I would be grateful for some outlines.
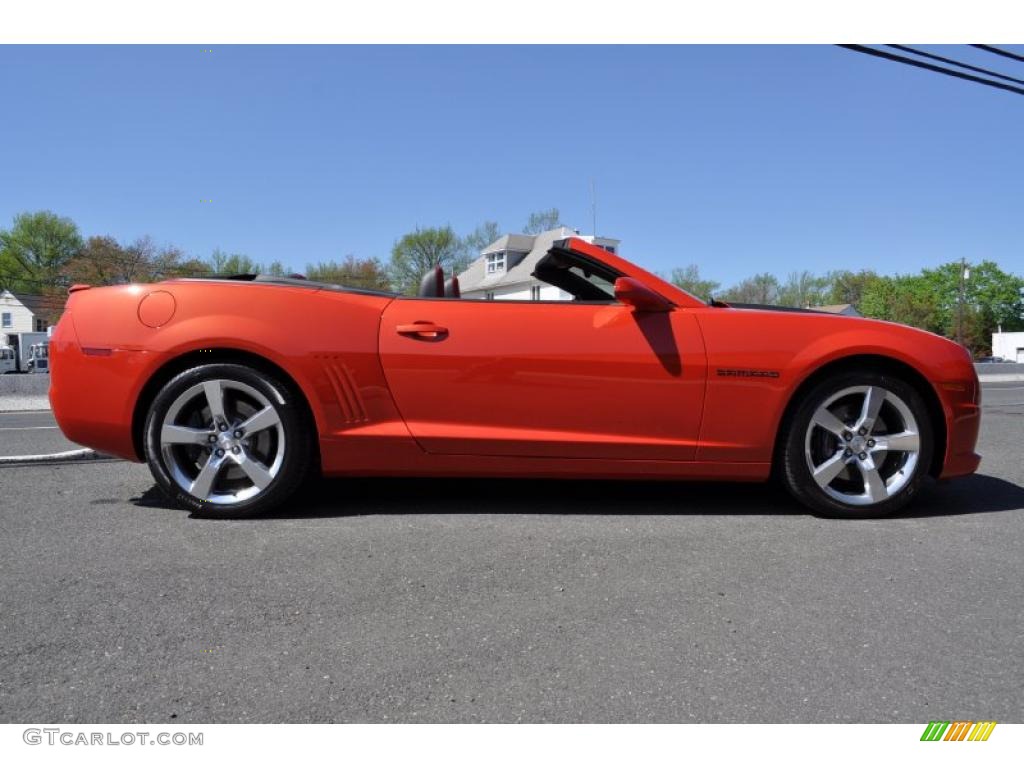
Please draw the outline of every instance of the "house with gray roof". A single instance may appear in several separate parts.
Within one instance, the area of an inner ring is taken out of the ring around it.
[[[466,270],[458,275],[461,295],[466,298],[505,300],[571,300],[571,295],[560,289],[536,279],[532,275],[538,261],[546,255],[556,241],[571,237],[575,237],[603,248],[612,253],[618,253],[620,239],[583,235],[567,227],[561,226],[535,235],[507,234],[485,247],[478,258],[470,264]]]
[[[6,336],[11,334],[46,331],[52,317],[60,314],[59,309],[54,313],[55,305],[59,307],[61,303],[59,299],[44,296],[27,294],[16,294],[3,289],[0,293],[0,344],[7,343]]]

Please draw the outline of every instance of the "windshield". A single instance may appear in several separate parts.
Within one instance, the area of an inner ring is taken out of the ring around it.
[[[620,274],[609,267],[586,256],[556,247],[538,262],[532,276],[569,293],[577,301],[614,301],[614,282]]]

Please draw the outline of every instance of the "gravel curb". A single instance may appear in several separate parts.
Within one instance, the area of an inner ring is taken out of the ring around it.
[[[47,396],[31,395],[0,395],[0,413],[7,412],[14,412],[38,410],[50,410],[50,404]]]
[[[78,463],[90,461],[120,461],[116,457],[112,457],[87,448],[82,448],[58,453],[11,456],[0,456],[0,468],[10,466],[21,466],[37,464],[44,465],[49,464]]]
[[[0,376],[0,398],[11,396],[37,396],[46,397],[50,386],[50,376],[38,374],[9,374]]]

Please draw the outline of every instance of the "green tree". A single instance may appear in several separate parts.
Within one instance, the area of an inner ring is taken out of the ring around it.
[[[475,260],[486,247],[501,237],[500,229],[497,222],[488,220],[479,225],[471,232],[461,238],[461,246],[464,258],[469,262]]]
[[[974,265],[967,263],[967,276],[963,281],[963,305],[966,312],[975,312],[978,316],[976,320],[990,333],[1000,325],[1006,330],[1016,330],[1024,328],[1024,299],[1021,294],[1024,284],[1024,278],[1004,272],[996,263],[986,260]],[[944,264],[933,270],[923,270],[922,277],[934,293],[944,332],[954,337],[959,321],[960,291],[962,264],[957,262]]]
[[[176,277],[203,277],[211,274],[211,270],[209,264],[205,261],[199,258],[193,257],[184,257],[181,261],[168,271],[166,276],[169,278]]]
[[[732,302],[764,305],[777,303],[779,299],[779,293],[780,287],[778,279],[770,273],[760,273],[743,281],[727,290],[720,298],[727,302]]]
[[[0,288],[8,288],[15,291],[39,293],[44,287],[62,285],[67,282],[64,269],[84,245],[76,224],[68,218],[61,217],[49,211],[17,214],[10,230],[0,230]]]
[[[701,278],[698,265],[690,264],[682,268],[674,268],[671,273],[670,282],[698,298],[706,301],[720,286],[719,282]]]
[[[414,296],[425,273],[439,263],[447,275],[456,274],[464,270],[468,263],[458,237],[450,226],[445,227],[418,229],[403,236],[393,245],[388,272],[394,290]]]
[[[84,283],[92,285],[108,285],[158,281],[174,277],[208,273],[210,268],[197,259],[186,257],[181,250],[173,246],[158,247],[149,236],[140,237],[125,247],[109,236],[91,236],[85,243],[83,247],[65,268],[69,283]]]
[[[984,261],[976,265],[968,264],[969,276],[963,280],[961,295],[961,262],[951,262],[932,269],[925,269],[920,274],[877,278],[865,287],[860,306],[861,314],[914,326],[956,339],[962,334],[964,343],[975,355],[989,349],[992,333],[1000,327],[1007,331],[1024,329],[1024,278],[1004,272],[994,262]]]
[[[880,277],[871,270],[862,270],[855,272],[848,270],[837,270],[827,273],[826,278],[829,287],[822,303],[829,304],[850,304],[859,309],[862,297],[867,287]]]
[[[523,234],[533,235],[556,228],[559,224],[560,220],[560,211],[556,208],[552,208],[546,210],[538,211],[531,213],[528,218],[523,230]]]
[[[992,332],[997,329],[992,323],[990,318],[985,311],[975,306],[966,306],[964,310],[962,332],[963,343],[974,356],[991,354]],[[949,336],[955,339],[956,335],[955,329]]]
[[[922,277],[934,297],[938,318],[936,331],[959,340],[976,355],[986,352],[991,348],[991,334],[1000,327],[1008,331],[1024,329],[1024,278],[1004,272],[993,261],[983,261],[975,265],[956,262],[944,264],[933,270],[923,270]],[[961,282],[965,265],[967,270]]]
[[[388,290],[390,286],[389,276],[384,265],[377,258],[359,259],[352,255],[348,255],[340,262],[332,261],[306,265],[306,275],[308,279],[352,287],[376,290]]]
[[[779,287],[778,298],[778,305],[803,308],[822,305],[828,290],[828,278],[817,276],[808,271],[791,272],[786,282]]]
[[[91,285],[108,285],[126,281],[118,280],[123,271],[122,264],[126,258],[124,250],[112,236],[93,236],[88,238],[80,250],[65,267],[65,272],[68,276],[68,282],[72,284],[79,283]]]
[[[259,274],[262,266],[244,254],[229,254],[218,248],[212,252],[207,264],[213,274],[221,275]]]
[[[137,281],[157,281],[186,275],[191,270],[202,263],[197,259],[187,256],[182,250],[175,246],[157,246],[149,236],[142,236],[127,247],[129,254],[135,255],[139,268],[133,279]]]
[[[863,316],[906,324],[934,332],[942,332],[941,312],[936,299],[936,294],[929,282],[920,275],[907,275],[891,277],[881,277],[866,285],[859,306],[859,310]]]

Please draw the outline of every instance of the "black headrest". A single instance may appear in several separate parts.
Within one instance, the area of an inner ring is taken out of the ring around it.
[[[459,281],[457,275],[454,275],[446,281],[444,285],[444,295],[448,298],[460,298],[460,292]]]
[[[426,297],[433,298],[444,297],[445,293],[445,286],[443,268],[439,265],[437,265],[423,276],[418,293],[418,297]]]

